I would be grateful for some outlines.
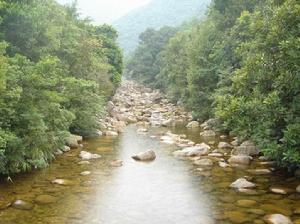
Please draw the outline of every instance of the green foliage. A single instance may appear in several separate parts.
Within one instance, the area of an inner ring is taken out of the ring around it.
[[[230,0],[214,0],[205,19],[201,21],[180,27],[178,31],[162,45],[155,42],[147,47],[142,40],[138,49],[135,53],[134,62],[130,62],[127,67],[127,73],[134,74],[132,77],[149,85],[158,87],[167,93],[172,100],[182,102],[193,112],[194,117],[202,121],[215,115],[223,121],[225,130],[231,130],[237,135],[245,139],[251,139],[257,143],[264,154],[276,160],[279,165],[293,169],[300,164],[299,124],[300,114],[300,78],[299,71],[300,39],[300,9],[299,2],[295,0],[266,0],[262,1]],[[158,56],[153,60],[151,52],[155,49]],[[149,30],[145,36],[149,37],[153,36]]]
[[[105,100],[109,98],[119,83],[122,72],[122,54],[116,43],[117,33],[110,26],[93,26],[89,21],[79,19],[75,6],[67,7],[62,6],[51,0],[33,0],[31,1],[18,1],[0,2],[1,19],[0,26],[0,74],[0,174],[11,174],[30,170],[32,168],[39,168],[47,166],[52,159],[54,151],[65,144],[65,139],[71,132],[85,136],[89,136],[95,134],[97,126],[97,119],[103,114]]]
[[[168,41],[170,37],[171,37],[176,33],[176,29],[171,27],[164,27],[159,30],[155,30],[150,28],[148,29],[140,35],[140,45],[134,53],[132,57],[127,64],[126,71],[126,75],[131,78],[133,78],[143,83],[148,85],[153,84],[155,85],[155,77],[159,72],[159,67],[160,53]]]

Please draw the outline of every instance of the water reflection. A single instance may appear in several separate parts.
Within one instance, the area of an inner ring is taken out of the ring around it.
[[[131,223],[187,223],[191,224],[196,223],[208,223],[209,215],[209,200],[207,196],[200,191],[196,179],[186,173],[190,168],[185,162],[175,160],[163,146],[158,141],[142,135],[137,135],[135,127],[129,127],[121,138],[117,148],[119,155],[118,157],[124,161],[124,166],[116,169],[107,185],[96,193],[95,204],[88,215],[84,218],[86,222],[90,221],[93,216],[92,223],[110,223]],[[148,149],[153,149],[157,154],[157,159],[153,162],[149,163],[137,162],[131,159],[131,155]]]

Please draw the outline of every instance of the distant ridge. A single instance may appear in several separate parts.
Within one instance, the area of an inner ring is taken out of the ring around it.
[[[140,33],[141,33],[149,27],[155,28],[159,28],[166,25],[170,26],[174,26],[178,25],[183,22],[194,17],[199,17],[203,16],[211,0],[153,0],[146,5],[132,11],[128,14],[122,17],[113,23],[114,27],[119,31],[119,42],[124,50],[125,54],[132,52],[138,44],[138,38]]]

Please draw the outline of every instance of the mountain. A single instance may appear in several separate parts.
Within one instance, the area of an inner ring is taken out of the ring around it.
[[[138,43],[139,34],[146,30],[147,28],[151,27],[156,29],[165,26],[175,26],[180,24],[185,21],[195,17],[199,18],[203,16],[211,0],[152,0],[150,3],[137,9],[132,11],[128,14],[122,17],[113,23],[114,27],[118,30],[119,34],[119,42],[125,53],[127,55],[135,49]]]

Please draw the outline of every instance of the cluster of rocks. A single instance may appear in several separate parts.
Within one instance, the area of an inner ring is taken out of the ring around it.
[[[107,109],[107,117],[99,120],[99,133],[108,136],[117,136],[118,134],[123,132],[126,125],[133,123],[139,123],[145,126],[149,125],[152,126],[162,126],[169,127],[174,126],[178,123],[182,123],[192,119],[192,115],[184,110],[184,108],[175,105],[171,103],[157,90],[153,90],[131,81],[125,81],[117,91],[112,100],[108,102]]]
[[[54,156],[58,156],[63,154],[64,153],[68,152],[72,149],[74,149],[82,147],[83,137],[78,135],[72,134],[70,134],[65,140],[65,145],[61,148],[57,149],[54,153]]]

